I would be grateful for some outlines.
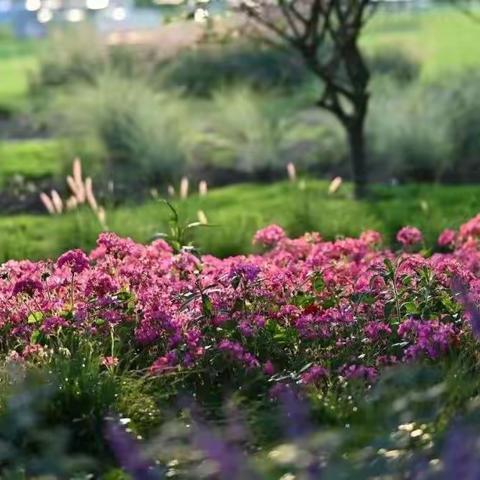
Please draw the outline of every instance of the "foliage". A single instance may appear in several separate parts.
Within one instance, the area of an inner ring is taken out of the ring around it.
[[[46,45],[40,50],[38,71],[32,79],[31,86],[33,92],[45,93],[45,89],[62,86],[70,85],[80,82],[94,83],[96,77],[108,68],[108,50],[92,27],[83,26],[71,28],[66,31],[59,30],[52,33]]]
[[[370,56],[369,61],[370,69],[373,76],[385,76],[397,82],[401,85],[410,83],[418,79],[421,67],[419,62],[410,56],[405,52],[401,50],[396,50],[392,48],[388,48],[373,52]]]
[[[258,91],[267,91],[271,89],[291,91],[298,89],[308,76],[304,67],[299,61],[294,59],[284,51],[267,46],[237,40],[226,44],[209,45],[181,53],[177,58],[167,61],[159,69],[159,73],[162,83],[168,87],[183,88],[187,94],[205,96],[209,96],[222,89],[239,84],[251,86]]]
[[[294,161],[299,167],[324,171],[345,157],[345,150],[341,145],[343,138],[331,119],[311,111],[300,111],[293,100],[290,104],[277,96],[258,92],[246,86],[238,87],[215,92],[211,101],[212,113],[204,122],[203,130],[191,138],[192,160],[192,168],[201,170],[201,166],[208,166],[228,168],[235,172],[247,173],[266,178],[270,175],[283,175],[286,163]]]
[[[444,230],[437,241],[441,252],[432,255],[424,247],[422,233],[414,227],[403,227],[396,235],[398,250],[383,249],[380,233],[369,230],[356,237],[324,242],[316,232],[291,240],[274,224],[257,232],[253,241],[265,253],[220,259],[177,246],[175,251],[162,239],[145,246],[109,233],[100,234],[96,247],[89,256],[80,250],[69,250],[53,262],[10,261],[1,266],[0,287],[1,340],[0,359],[7,369],[6,386],[0,397],[0,422],[11,417],[8,409],[18,404],[29,423],[21,424],[17,433],[11,419],[0,430],[10,451],[19,433],[24,440],[7,460],[9,468],[60,475],[61,468],[73,468],[71,462],[61,463],[59,458],[81,458],[82,453],[97,461],[88,470],[103,473],[113,465],[106,439],[121,466],[136,479],[153,474],[153,464],[158,461],[181,478],[198,478],[207,459],[214,463],[205,478],[222,478],[228,473],[259,470],[260,479],[290,472],[324,471],[327,479],[356,472],[359,479],[382,472],[428,470],[419,460],[441,458],[440,468],[452,469],[448,446],[442,452],[442,437],[447,445],[454,433],[447,431],[460,408],[475,418],[475,407],[468,409],[480,386],[469,379],[477,377],[476,342],[480,333],[477,272],[479,260],[480,215],[455,230]],[[27,380],[35,396],[36,384],[45,401],[19,403],[14,392],[35,371],[41,381]],[[72,438],[56,450],[40,432],[49,426],[66,427]],[[125,431],[116,425],[115,414],[135,434],[155,438],[146,458]],[[253,437],[244,436],[235,402],[246,407],[245,420],[256,430]],[[158,408],[177,401],[178,422]],[[181,398],[191,394],[204,412],[204,420],[195,406],[188,407]],[[234,403],[218,411],[223,395],[235,391]],[[256,445],[261,447],[256,457],[246,462],[242,453]],[[282,408],[285,427],[285,444],[278,444]],[[218,435],[207,425],[213,423],[226,429]],[[322,425],[325,431],[319,436],[313,426]],[[38,461],[28,452],[37,447]],[[107,437],[102,435],[107,417]],[[158,438],[151,435],[160,426]]]
[[[179,177],[186,160],[186,155],[182,147],[182,137],[188,135],[188,115],[187,104],[179,102],[173,93],[156,93],[142,80],[130,79],[112,74],[107,74],[98,78],[95,85],[80,85],[66,96],[61,98],[52,115],[52,126],[58,128],[59,132],[74,140],[77,153],[86,153],[82,157],[87,164],[94,159],[93,172],[100,158],[103,162],[103,172],[105,177],[129,186],[133,191],[135,186],[133,181],[143,184],[153,184],[164,183]],[[81,145],[86,145],[86,152]]]

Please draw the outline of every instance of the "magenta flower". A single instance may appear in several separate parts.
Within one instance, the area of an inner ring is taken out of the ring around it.
[[[328,375],[328,371],[324,367],[317,365],[313,365],[306,371],[301,375],[301,382],[304,384],[317,384],[325,379]]]
[[[454,243],[456,238],[456,232],[453,230],[449,229],[445,229],[439,236],[437,242],[440,247],[448,247],[453,246]]]
[[[379,232],[372,230],[367,230],[360,235],[360,240],[364,242],[369,245],[373,246],[378,245],[382,243],[382,236]]]
[[[258,244],[269,247],[272,247],[276,245],[282,240],[286,238],[286,235],[284,231],[280,226],[276,225],[271,225],[267,227],[256,232],[253,241],[254,244]]]
[[[35,292],[39,291],[39,292],[43,290],[43,286],[41,282],[32,278],[24,278],[17,281],[14,286],[12,293],[15,296],[21,293],[27,294],[29,296],[33,296]]]
[[[65,266],[70,269],[73,274],[78,274],[89,268],[89,259],[82,250],[78,249],[74,249],[67,252],[62,255],[57,261],[56,267],[61,268]]]
[[[423,241],[423,237],[421,231],[415,227],[407,226],[399,230],[396,237],[397,241],[404,246],[410,246],[418,244]]]
[[[104,367],[111,368],[116,366],[119,364],[119,360],[118,357],[112,356],[107,356],[102,358],[101,365],[106,366]]]

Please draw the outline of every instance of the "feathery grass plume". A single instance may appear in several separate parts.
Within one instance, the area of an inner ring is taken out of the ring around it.
[[[85,194],[87,202],[92,210],[92,211],[97,212],[98,210],[98,204],[95,197],[93,190],[93,183],[91,177],[87,177],[85,181]]]
[[[197,215],[198,221],[202,224],[206,225],[208,224],[208,220],[206,215],[204,211],[203,210],[199,210],[197,211]]]
[[[189,182],[188,178],[184,176],[185,177],[182,177],[180,184],[180,191],[179,191],[181,200],[182,199],[186,199],[188,197],[189,189]]]
[[[202,196],[202,197],[207,195],[208,191],[208,185],[206,181],[204,180],[203,180],[199,182],[199,188],[198,186],[199,195]]]
[[[49,214],[54,215],[57,213],[53,203],[49,196],[45,193],[44,192],[40,193],[40,198],[42,202]]]
[[[168,185],[167,191],[169,196],[172,197],[176,196],[175,195],[175,189],[172,185]]]
[[[78,203],[84,203],[86,200],[86,195],[85,186],[82,175],[82,169],[81,162],[79,158],[75,158],[73,164],[72,173],[73,171],[73,183],[75,186],[74,191],[77,197]]]
[[[73,177],[74,181],[78,184],[82,183],[82,170],[80,158],[76,157],[73,162],[72,173],[73,171]]]
[[[330,195],[334,194],[338,191],[341,186],[343,182],[342,178],[340,176],[336,176],[330,183],[328,189],[328,194]]]
[[[87,177],[84,181],[82,175],[81,161],[77,158],[73,161],[72,175],[67,175],[66,180],[72,194],[64,203],[62,199],[56,190],[52,190],[50,195],[43,193],[40,194],[40,198],[47,211],[51,214],[61,214],[67,211],[71,211],[76,209],[81,205],[86,203],[99,222],[103,230],[108,230],[106,223],[106,212],[104,208],[99,206],[94,193],[93,186],[93,181],[91,177]]]
[[[63,211],[63,202],[60,196],[57,191],[53,189],[52,191],[51,189],[51,199],[54,207],[56,211],[56,213],[61,214]]]
[[[154,199],[158,199],[159,195],[158,190],[155,188],[151,188],[149,192],[151,197]]]
[[[296,169],[295,165],[291,162],[290,161],[287,165],[287,172],[289,180],[289,181],[294,182],[297,180],[297,176]]]
[[[78,202],[75,196],[71,196],[67,199],[66,204],[66,209],[69,211],[76,209],[78,206]]]
[[[73,177],[69,175],[66,178],[67,184],[69,187],[72,193],[76,199],[78,204],[79,203],[80,196],[80,192],[76,183]]]
[[[102,207],[98,207],[97,211],[95,212],[98,220],[103,230],[108,230],[108,227],[106,223],[106,212],[104,208]]]

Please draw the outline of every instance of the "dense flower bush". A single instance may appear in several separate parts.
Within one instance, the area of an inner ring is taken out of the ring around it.
[[[271,383],[273,395],[285,381],[322,387],[332,382],[356,379],[373,383],[383,366],[420,359],[435,359],[461,347],[471,336],[475,305],[480,298],[480,281],[477,277],[480,261],[477,238],[480,233],[480,215],[461,226],[458,233],[448,230],[440,235],[441,253],[428,254],[421,250],[422,233],[413,227],[405,227],[397,235],[403,249],[397,252],[382,248],[380,234],[369,230],[359,237],[325,241],[316,232],[291,240],[280,227],[273,225],[256,233],[254,242],[267,250],[262,254],[221,259],[207,255],[197,256],[186,248],[176,253],[163,239],[143,246],[109,232],[101,234],[96,247],[88,256],[80,250],[67,251],[56,261],[9,261],[0,267],[0,346],[3,356],[44,363],[57,351],[69,345],[67,339],[76,336],[86,337],[99,344],[103,354],[102,364],[106,368],[146,368],[151,375],[162,376],[200,370],[213,377],[234,369],[242,375],[251,375]]]

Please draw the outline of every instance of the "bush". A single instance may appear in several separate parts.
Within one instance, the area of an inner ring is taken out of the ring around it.
[[[196,166],[203,165],[211,165],[229,168],[235,171],[264,176],[284,174],[285,166],[289,161],[304,169],[316,168],[325,170],[339,162],[344,154],[343,139],[339,130],[330,118],[315,111],[300,111],[293,101],[289,103],[274,95],[257,92],[246,86],[222,90],[214,94],[211,103],[212,114],[199,134],[193,138],[192,153]]]
[[[177,58],[167,61],[159,70],[159,77],[162,83],[168,87],[182,87],[188,94],[204,96],[210,96],[220,89],[237,84],[246,84],[254,88],[264,91],[275,89],[295,90],[310,76],[300,60],[295,58],[291,53],[263,45],[237,41],[232,43],[206,46],[181,53]]]
[[[480,214],[454,230],[441,232],[438,252],[432,256],[424,247],[422,233],[414,227],[404,227],[397,233],[397,250],[383,248],[380,233],[366,230],[358,237],[325,241],[315,232],[290,240],[280,226],[272,225],[257,232],[254,239],[258,254],[222,259],[200,255],[183,243],[182,225],[172,220],[170,234],[145,246],[111,233],[102,233],[90,256],[79,250],[68,251],[54,261],[9,262],[1,267],[0,284],[1,341],[0,360],[18,379],[0,375],[4,388],[0,393],[0,438],[4,446],[3,461],[15,468],[39,466],[28,453],[48,454],[48,427],[62,422],[72,433],[71,452],[96,455],[100,471],[109,467],[107,444],[102,434],[104,417],[108,416],[107,437],[121,465],[139,478],[156,478],[144,461],[150,455],[181,473],[180,478],[229,478],[235,463],[230,451],[207,427],[196,405],[208,409],[207,418],[225,426],[237,453],[248,451],[266,456],[273,444],[291,454],[285,460],[278,451],[267,456],[277,463],[275,477],[264,474],[260,478],[279,478],[281,467],[312,473],[312,455],[323,467],[368,468],[377,477],[386,467],[427,468],[430,462],[410,462],[413,453],[420,458],[439,458],[445,426],[460,414],[478,413],[478,342],[480,331],[478,266]],[[120,419],[134,435],[148,434],[167,417],[162,409],[187,395],[196,399],[191,409],[182,399],[176,419],[194,436],[176,442],[176,427],[169,422],[158,437],[159,451],[148,450],[141,461],[136,445],[111,428],[112,417],[128,413]],[[48,371],[58,379],[47,382],[42,404],[29,395],[10,395],[27,371]],[[263,442],[245,435],[233,404],[221,411],[221,398],[229,390],[263,434]],[[313,449],[307,456],[277,442],[282,420],[290,441],[305,439],[297,447]],[[216,470],[195,468],[205,458],[225,460]],[[326,443],[313,432],[316,425],[329,432]],[[334,468],[325,478],[338,478],[338,469]],[[64,443],[56,446],[58,455],[66,453]],[[174,448],[182,448],[187,457],[175,455]],[[445,462],[434,468],[448,468],[448,457]],[[271,423],[276,412],[281,424]],[[394,454],[395,463],[384,464]],[[35,436],[37,425],[43,435]],[[248,474],[236,478],[255,478]]]
[[[376,83],[375,94],[372,98],[371,112],[368,121],[368,132],[373,176],[381,179],[392,177],[405,181],[425,181],[440,180],[451,164],[452,160],[452,140],[449,133],[449,120],[446,114],[446,106],[442,98],[428,88],[417,84],[401,89],[390,81]]]
[[[448,76],[436,87],[437,97],[444,99],[446,105],[445,114],[449,122],[449,136],[452,143],[452,156],[451,169],[448,173],[449,178],[467,182],[478,181],[480,176],[480,99],[478,94],[480,83],[480,70],[471,70],[456,76]]]
[[[107,69],[108,61],[108,51],[106,46],[95,31],[91,27],[82,26],[53,32],[46,45],[40,52],[38,70],[32,79],[31,86],[33,93],[40,93],[49,88],[69,85],[81,82],[93,83],[96,77]]]
[[[371,55],[368,61],[371,73],[375,76],[387,77],[394,80],[400,84],[406,84],[414,81],[419,78],[421,64],[418,62],[402,50],[398,50],[389,48],[380,50]]]
[[[97,162],[101,159],[103,172],[107,177],[132,187],[137,185],[163,184],[177,178],[183,173],[186,159],[186,155],[183,149],[183,138],[188,135],[189,123],[188,104],[179,100],[173,93],[156,93],[142,80],[123,78],[115,74],[105,74],[98,78],[94,85],[80,85],[59,100],[53,109],[51,116],[52,127],[73,140],[73,146],[88,164],[89,159]]]
[[[426,181],[455,181],[472,182],[480,179],[479,155],[480,147],[480,102],[477,92],[480,81],[480,72],[471,71],[465,74],[453,74],[433,83],[418,83],[402,87],[388,79],[377,79],[374,83],[371,110],[368,120],[368,132],[373,176],[381,178],[392,176],[403,180]]]
[[[129,78],[142,78],[147,80],[158,65],[157,53],[155,49],[147,47],[131,47],[127,45],[108,45],[95,29],[87,25],[82,25],[60,30],[55,30],[49,37],[44,47],[40,50],[38,60],[38,69],[30,78],[30,89],[35,99],[39,102],[46,103],[44,97],[56,89],[62,89],[85,83],[92,85],[96,83],[99,78],[110,72]],[[40,107],[44,106],[40,103]]]

